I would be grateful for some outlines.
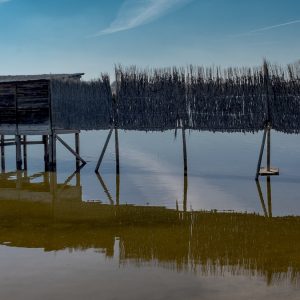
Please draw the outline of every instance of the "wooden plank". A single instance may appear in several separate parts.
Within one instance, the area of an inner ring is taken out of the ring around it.
[[[261,176],[274,176],[279,175],[279,168],[276,168],[270,167],[269,171],[267,167],[264,167],[260,169],[259,174]]]

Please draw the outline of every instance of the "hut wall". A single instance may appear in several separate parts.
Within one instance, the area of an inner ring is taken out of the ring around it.
[[[4,83],[6,84],[0,84],[0,132],[8,132],[15,133],[16,129],[16,87],[14,84],[8,83]]]
[[[40,81],[33,81],[9,83],[0,83],[0,111],[1,121],[0,130],[7,134],[11,133],[12,134],[18,133],[19,134],[38,131],[49,131],[50,127],[49,94],[49,83],[45,80]]]
[[[101,80],[90,82],[63,81],[55,80],[51,82],[52,119],[53,124],[53,128],[58,129],[98,130],[103,129],[108,129],[113,122],[112,97],[109,78],[107,76],[103,76]]]

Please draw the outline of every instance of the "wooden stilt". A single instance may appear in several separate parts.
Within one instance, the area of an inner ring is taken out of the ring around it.
[[[26,135],[23,135],[23,156],[24,166],[24,170],[27,170],[28,166],[27,168],[27,139]]]
[[[17,178],[16,183],[16,187],[17,189],[21,189],[22,187],[22,180],[23,182],[22,178],[23,180],[22,176],[22,172],[21,170],[17,170],[16,175],[16,180]]]
[[[54,203],[57,198],[57,176],[56,172],[51,172],[50,175],[50,192],[52,195],[52,197],[53,205]]]
[[[4,172],[5,172],[5,148],[4,144],[5,140],[5,135],[1,135],[1,171]]]
[[[81,177],[80,172],[80,168],[79,166],[79,170],[76,170],[76,186],[79,187],[81,186]]]
[[[112,134],[114,129],[112,128],[109,132],[108,136],[107,137],[106,141],[100,156],[96,166],[95,172],[97,173],[98,172],[100,167],[105,153],[110,140]]]
[[[42,140],[43,140],[44,150],[44,164],[45,172],[49,171],[49,139],[47,135],[43,135]]]
[[[17,170],[22,170],[22,157],[21,140],[21,136],[19,135],[15,135],[16,152],[16,166]]]
[[[120,203],[120,175],[118,174],[116,174],[116,205],[119,205]]]
[[[52,158],[53,168],[52,168],[55,173],[56,171],[57,162],[56,155],[56,141],[57,135],[55,134],[53,134],[53,138],[52,151]],[[56,177],[55,180],[57,180]]]
[[[267,136],[267,171],[270,172],[271,168],[271,131],[270,127],[268,127]]]
[[[105,193],[106,194],[109,201],[111,205],[114,205],[114,201],[111,195],[109,190],[106,185],[103,179],[99,173],[96,173],[96,175]]]
[[[79,133],[75,133],[75,151],[78,156],[80,156],[80,137]],[[79,160],[77,156],[76,159],[76,168],[77,170],[80,166],[80,158]]]
[[[256,184],[259,196],[263,210],[265,217],[268,217],[268,213],[266,207],[263,194],[259,180],[256,180]]]
[[[49,187],[50,183],[49,173],[47,171],[43,173],[43,180],[47,187]],[[47,168],[49,167],[48,165]]]
[[[261,167],[262,160],[264,151],[265,143],[267,134],[267,130],[268,130],[266,126],[264,130],[263,138],[260,151],[259,158],[257,166],[257,170],[255,180],[258,180]]]
[[[55,172],[56,170],[56,135],[57,134],[53,133],[49,136],[49,169],[51,172]]]
[[[183,151],[184,167],[184,176],[187,176],[187,169],[188,171],[187,162],[187,154],[186,139],[185,129],[183,127],[182,129],[182,137],[183,147]]]
[[[268,176],[279,175],[279,169],[277,168],[271,167],[271,128],[270,123],[266,129],[267,141],[267,167],[263,168],[259,168],[259,175],[264,176]],[[257,180],[258,176],[258,174],[256,177]]]
[[[271,184],[271,180],[270,176],[267,176],[267,193],[268,203],[268,207],[269,217],[272,218],[272,199]]]
[[[119,143],[118,130],[119,129],[115,128],[115,146],[116,162],[116,174],[119,175],[120,173],[120,167],[119,150]]]
[[[184,177],[184,191],[183,206],[183,211],[186,212],[187,210],[187,200],[188,184],[188,177],[186,174]]]

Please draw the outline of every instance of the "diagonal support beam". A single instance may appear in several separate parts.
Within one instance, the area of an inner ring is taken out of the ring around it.
[[[261,166],[263,156],[265,144],[266,142],[266,138],[268,130],[268,127],[265,127],[264,131],[263,138],[260,151],[259,158],[257,166],[257,168],[255,180],[258,180],[259,176],[259,174]]]
[[[103,179],[99,173],[96,173],[96,175],[104,191],[104,192],[106,195],[111,205],[114,205],[114,201],[112,195],[111,195],[109,190],[106,185]]]
[[[98,173],[100,167],[104,156],[108,145],[114,129],[115,128],[111,128],[109,133],[108,135],[102,151],[96,166],[95,172]]]
[[[57,135],[56,136],[57,140],[70,152],[79,160],[84,164],[86,164],[86,161],[82,158],[64,141]]]
[[[266,207],[263,194],[259,180],[257,180],[256,183],[257,188],[258,192],[262,207],[265,217],[268,217],[268,213]]]

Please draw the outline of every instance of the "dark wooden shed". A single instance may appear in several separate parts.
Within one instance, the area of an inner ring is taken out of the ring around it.
[[[74,81],[79,81],[84,73],[77,73],[75,74],[58,74],[42,75],[20,76],[0,76],[0,135],[8,135],[49,134],[52,129],[52,113],[51,106],[52,102],[51,95],[51,80]]]
[[[56,140],[58,140],[72,153],[77,157],[76,164],[78,165],[80,160],[85,163],[85,162],[79,155],[79,129],[58,127],[54,125],[54,111],[53,106],[57,95],[51,91],[53,81],[62,82],[68,87],[69,83],[80,83],[83,73],[76,73],[74,74],[60,74],[40,75],[18,76],[0,76],[0,133],[1,165],[2,173],[5,169],[5,147],[15,145],[16,147],[16,161],[17,169],[21,170],[24,162],[24,169],[27,170],[27,145],[44,144],[44,150],[45,170],[56,170]],[[75,133],[75,137],[76,149],[74,150],[61,139],[58,135],[65,133]],[[42,135],[42,141],[28,141],[26,137],[30,135]],[[15,139],[6,138],[6,136],[14,135]],[[68,106],[73,104],[70,100]]]

